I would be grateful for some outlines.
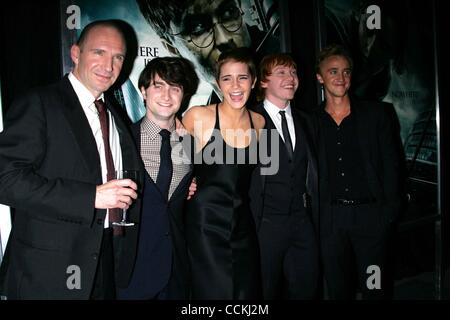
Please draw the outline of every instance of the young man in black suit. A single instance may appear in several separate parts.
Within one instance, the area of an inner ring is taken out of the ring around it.
[[[320,196],[320,232],[321,254],[329,299],[355,299],[356,281],[364,299],[385,298],[390,279],[387,262],[387,250],[392,224],[398,214],[400,206],[399,175],[399,155],[396,143],[399,141],[394,132],[394,123],[389,109],[392,105],[379,102],[357,101],[349,96],[352,72],[352,60],[344,48],[337,46],[331,46],[322,50],[319,56],[317,66],[317,79],[323,87],[326,99],[319,110],[315,113],[315,129],[316,147],[318,151]]]
[[[267,142],[267,149],[272,150],[277,154],[270,154],[270,158],[278,163],[269,163],[279,169],[273,174],[265,175],[262,170],[268,168],[260,167],[254,171],[250,192],[251,206],[257,227],[260,248],[263,291],[264,299],[313,299],[317,296],[319,271],[318,245],[312,221],[318,214],[318,205],[317,165],[307,127],[309,121],[307,115],[293,108],[290,103],[299,85],[296,63],[288,54],[271,54],[263,58],[259,67],[259,82],[260,96],[264,101],[256,106],[255,110],[264,116],[266,121],[265,131],[260,140]]]
[[[119,218],[113,208],[128,208],[137,197],[137,184],[129,179],[114,180],[114,171],[122,168],[139,169],[139,157],[131,135],[118,112],[104,96],[104,92],[115,82],[121,71],[126,52],[126,43],[120,28],[114,21],[96,21],[85,27],[76,44],[71,47],[71,55],[74,65],[73,71],[56,84],[34,90],[16,101],[6,113],[4,132],[0,134],[0,202],[15,208],[15,217],[11,234],[0,271],[0,294],[8,299],[115,299],[115,282],[127,277],[120,269],[114,270],[120,260],[115,241],[124,230],[116,227],[113,233],[111,223]],[[130,212],[131,218],[138,209],[138,203]]]
[[[142,167],[145,174],[139,230],[132,230],[125,237],[130,258],[123,261],[136,261],[129,266],[133,270],[130,281],[118,289],[118,299],[189,299],[189,265],[185,238],[183,210],[191,179],[192,169],[189,155],[183,147],[184,143],[189,143],[188,136],[182,137],[176,129],[176,114],[187,107],[192,96],[196,92],[199,81],[192,63],[181,57],[159,57],[150,61],[140,75],[138,83],[146,105],[146,116],[140,121],[132,125],[132,131],[143,161]]]

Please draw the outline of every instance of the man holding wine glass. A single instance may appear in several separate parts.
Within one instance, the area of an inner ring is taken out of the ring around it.
[[[115,240],[123,237],[123,227],[112,228],[112,222],[121,220],[112,209],[127,209],[137,198],[137,184],[130,179],[115,179],[115,170],[139,168],[139,157],[129,130],[119,114],[104,94],[114,83],[120,74],[126,53],[126,44],[123,32],[124,25],[112,20],[92,22],[82,31],[78,40],[71,48],[71,55],[74,65],[73,71],[58,83],[37,89],[16,100],[5,115],[5,130],[0,135],[0,202],[13,207],[15,211],[13,227],[0,271],[0,295],[4,299],[115,299],[115,285],[129,276],[121,269],[122,263]],[[139,202],[132,209],[139,212]]]
[[[131,248],[123,252],[129,256],[121,261],[127,262],[132,274],[130,281],[126,285],[119,284],[118,299],[189,299],[188,259],[184,231],[183,210],[191,181],[192,167],[183,147],[185,143],[190,147],[189,135],[183,138],[176,129],[176,113],[187,106],[192,95],[196,92],[199,80],[191,62],[181,57],[158,57],[150,61],[142,72],[138,82],[146,107],[146,116],[131,127],[143,161],[142,165],[145,176],[143,184],[141,216],[138,220],[138,228],[128,228],[124,238],[124,248]]]

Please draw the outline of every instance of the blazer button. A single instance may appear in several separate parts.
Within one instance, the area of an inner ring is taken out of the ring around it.
[[[102,218],[98,218],[97,220],[97,224],[102,225],[104,221],[103,220]]]
[[[165,234],[168,238],[170,236],[170,232],[166,232]]]
[[[99,259],[98,258],[98,254],[94,253],[93,255],[92,253],[92,258],[95,260]]]

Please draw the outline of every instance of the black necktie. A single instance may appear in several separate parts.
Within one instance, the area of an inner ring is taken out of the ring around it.
[[[173,171],[171,155],[170,133],[167,129],[163,129],[158,133],[161,135],[162,139],[160,153],[160,165],[158,174],[156,184],[164,198],[168,200],[169,189]]]
[[[107,182],[115,178],[115,169],[112,154],[110,147],[109,136],[109,124],[108,115],[104,101],[100,99],[94,102],[99,114],[99,118],[100,122],[102,135],[104,146],[105,154],[107,169]],[[109,209],[109,222],[116,222],[120,221],[120,211],[117,209]],[[114,235],[121,235],[123,232],[123,228],[119,226],[114,226],[113,229]]]
[[[293,147],[291,139],[288,128],[287,121],[285,114],[285,111],[281,111],[278,113],[280,113],[282,120],[281,124],[284,141],[287,151],[289,158],[292,159],[293,157]]]

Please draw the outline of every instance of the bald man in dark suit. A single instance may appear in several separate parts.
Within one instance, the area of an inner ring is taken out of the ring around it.
[[[90,24],[83,30],[77,43],[72,46],[71,55],[74,65],[73,71],[56,84],[37,89],[16,100],[6,115],[4,132],[0,134],[0,202],[15,208],[15,216],[13,227],[0,272],[0,294],[8,299],[115,299],[115,282],[126,276],[118,267],[124,264],[120,259],[120,229],[112,230],[113,208],[128,208],[137,197],[137,184],[129,179],[110,179],[116,169],[139,169],[139,156],[125,122],[104,94],[116,80],[121,71],[126,52],[126,43],[120,28],[115,21],[98,21]],[[133,210],[139,210],[139,202],[131,209],[130,216],[133,220]],[[110,129],[103,130],[103,123]],[[102,123],[102,113],[106,120]]]

